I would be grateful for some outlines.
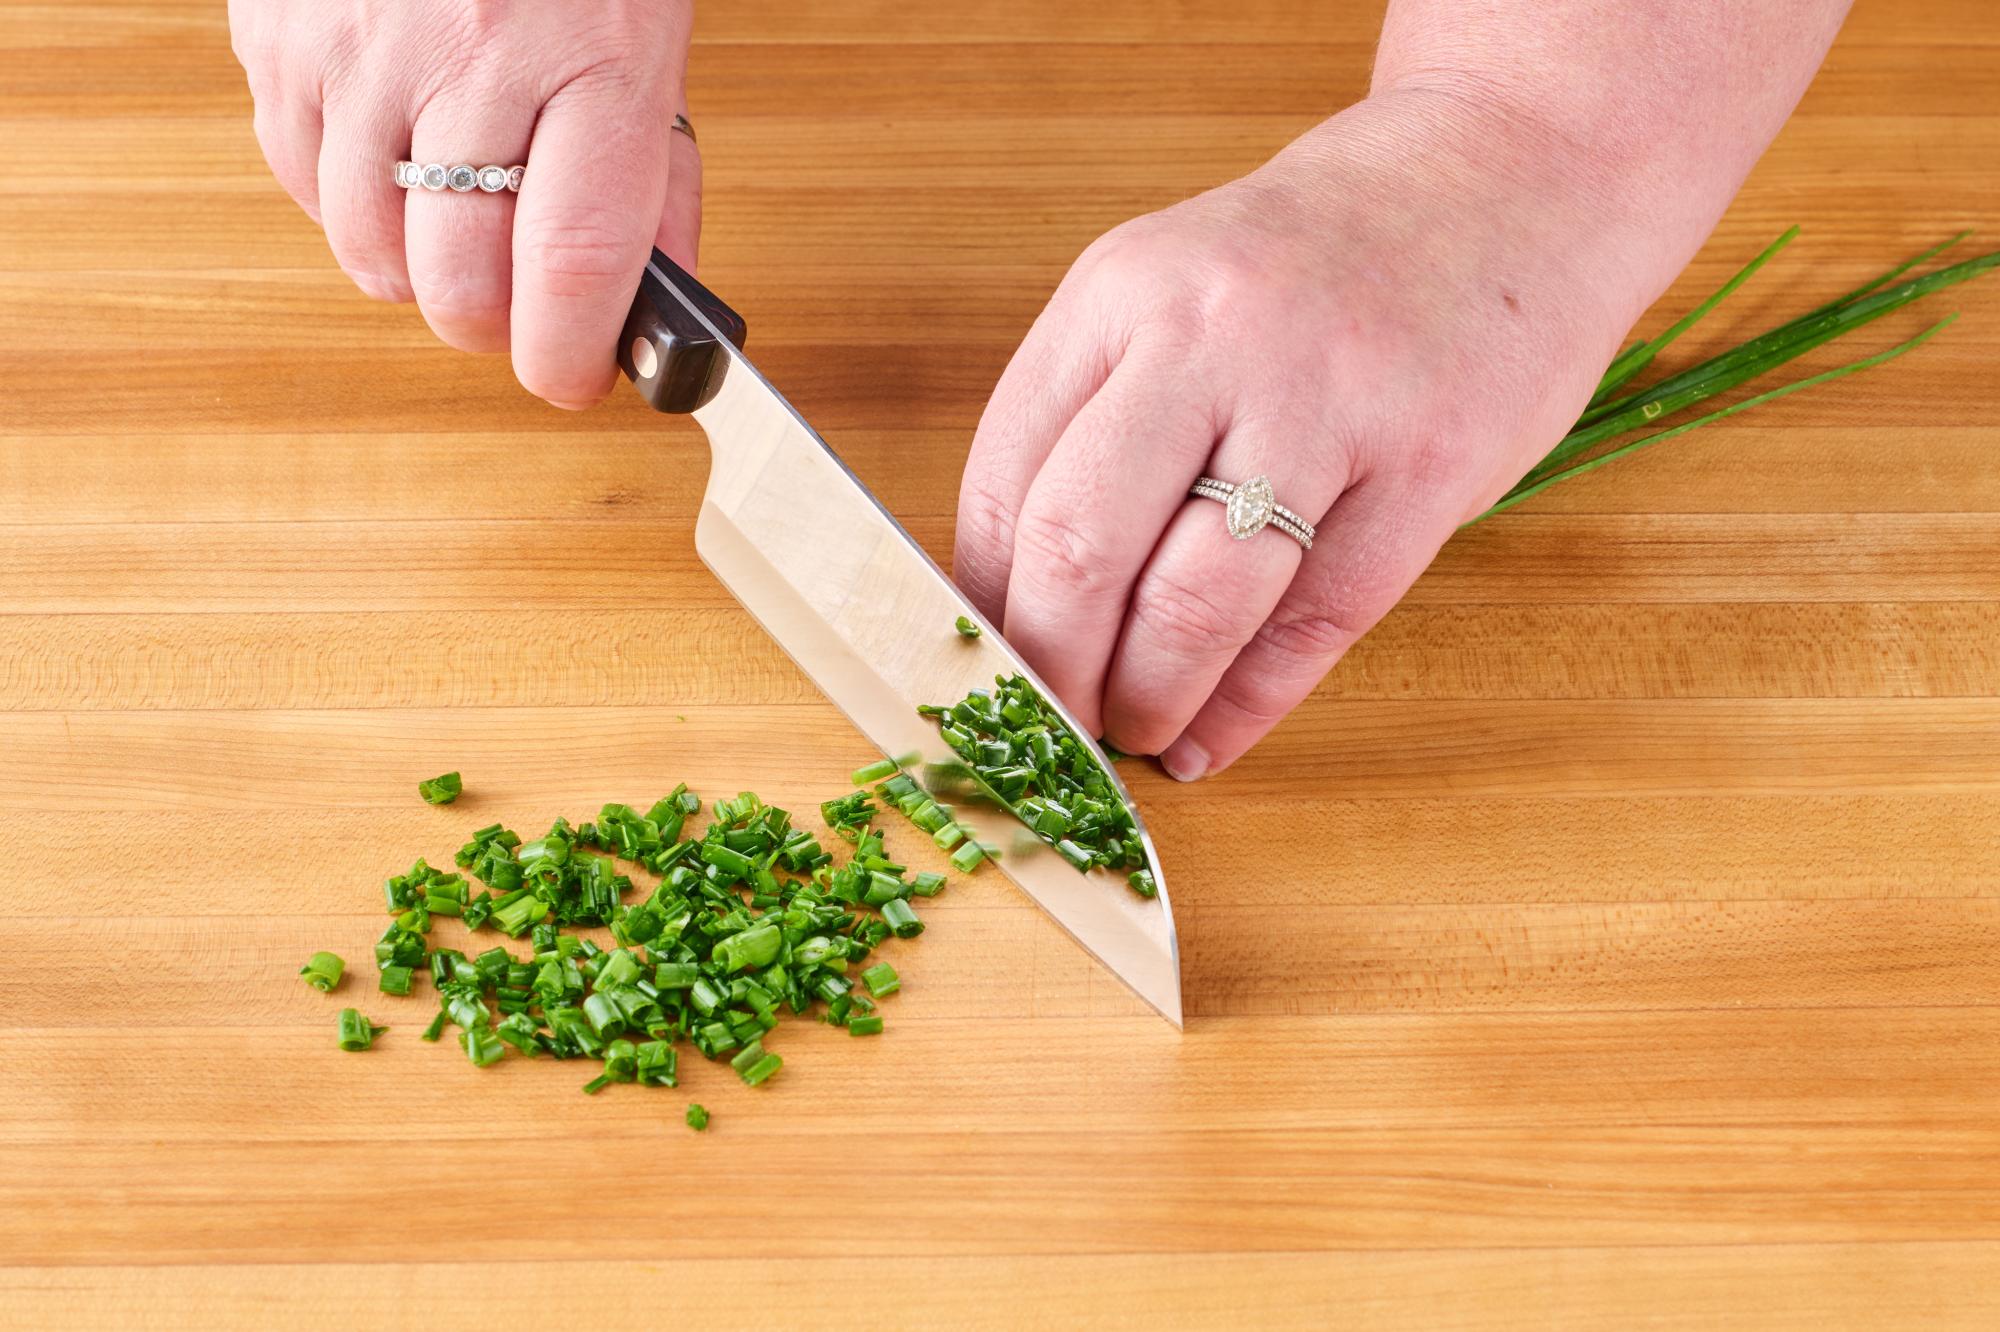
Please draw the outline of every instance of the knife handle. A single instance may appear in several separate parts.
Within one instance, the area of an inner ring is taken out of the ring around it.
[[[654,249],[618,345],[619,364],[651,406],[664,413],[690,413],[709,401],[720,386],[727,360],[713,331],[687,309],[691,305],[739,349],[748,333],[743,318],[660,251]]]

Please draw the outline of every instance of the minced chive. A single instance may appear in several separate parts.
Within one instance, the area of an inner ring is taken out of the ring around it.
[[[982,632],[980,626],[965,615],[961,615],[956,618],[955,629],[961,635],[967,638],[978,638]]]
[[[487,1067],[501,1059],[504,1053],[504,1044],[489,1026],[482,1024],[462,1030],[459,1041],[470,1061],[477,1067]]]
[[[710,1116],[706,1109],[698,1103],[690,1103],[685,1113],[685,1121],[690,1128],[696,1131],[704,1131],[708,1128],[710,1121]]]
[[[465,874],[438,871],[421,861],[387,881],[386,904],[394,919],[375,947],[382,992],[406,995],[424,970],[437,988],[439,1005],[423,1035],[434,1042],[454,1022],[468,1060],[482,1067],[501,1059],[508,1045],[528,1056],[601,1060],[589,1091],[620,1081],[660,1087],[678,1080],[674,1043],[684,1035],[710,1060],[728,1059],[749,1085],[759,1085],[783,1066],[762,1044],[785,1011],[803,1015],[818,1003],[836,1026],[871,1016],[872,1002],[843,977],[892,935],[912,936],[924,928],[905,899],[941,890],[943,874],[910,872],[886,850],[868,790],[857,789],[821,808],[853,848],[842,865],[783,811],[748,791],[713,805],[714,822],[699,832],[685,824],[701,803],[682,787],[650,805],[605,804],[596,820],[578,827],[561,818],[531,842],[497,824],[475,833],[454,858]],[[525,957],[496,946],[474,955],[428,945],[433,916],[462,915],[469,929],[488,924],[530,945]],[[875,794],[940,826],[954,826],[951,814],[890,763]],[[879,997],[900,987],[894,968],[878,960],[867,969],[868,989]],[[616,862],[633,861],[659,876],[659,886],[638,896]],[[337,985],[339,958],[327,953],[301,972]],[[606,948],[570,931],[578,927],[609,927],[616,946]],[[975,726],[989,731],[996,704],[990,698],[973,708]],[[990,740],[987,755],[997,761],[1015,757],[1015,749]],[[357,1014],[344,1037],[377,1031]],[[466,875],[488,886],[476,894]]]
[[[321,951],[313,954],[300,972],[308,984],[322,993],[331,991],[338,986],[344,971],[344,960],[330,951]]]
[[[460,772],[453,771],[418,783],[419,795],[428,803],[435,805],[446,805],[456,800],[462,792],[462,781]]]
[[[884,1027],[884,1020],[879,1015],[849,1017],[847,1026],[851,1036],[867,1036],[881,1033]]]
[[[369,1049],[377,1037],[390,1028],[373,1024],[356,1009],[348,1008],[341,1011],[338,1022],[338,1045],[343,1051],[356,1052]]]
[[[975,841],[966,841],[953,852],[949,858],[951,865],[961,873],[970,873],[986,858],[982,845]]]
[[[881,910],[882,919],[889,925],[898,938],[912,938],[922,933],[924,925],[905,900],[898,898],[883,904]]]
[[[1128,883],[1141,897],[1152,898],[1157,896],[1157,885],[1150,870],[1141,869],[1128,874]]]

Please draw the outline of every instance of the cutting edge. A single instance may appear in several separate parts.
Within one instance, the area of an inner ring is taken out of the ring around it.
[[[1008,873],[1009,881],[1090,955],[1177,1029],[1184,1028],[1178,938],[1162,863],[1142,813],[1100,744],[1077,721],[1060,699],[960,591],[968,613],[1020,673],[1025,676],[1102,768],[1132,818],[1158,889],[1155,901],[1161,913],[1175,982],[1171,1008],[1162,1006],[1134,986]],[[752,376],[826,454],[915,552],[946,584],[956,590],[956,585],[844,460],[820,436],[789,401],[655,263],[649,260],[646,270],[688,313],[718,339],[718,354],[728,358],[724,373],[746,373]],[[1004,858],[993,861],[1006,874]],[[773,641],[785,646],[774,634]]]

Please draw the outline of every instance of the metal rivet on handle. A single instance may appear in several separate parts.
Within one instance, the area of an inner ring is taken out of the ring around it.
[[[649,339],[642,336],[634,339],[631,348],[631,361],[640,378],[653,378],[659,369],[659,359],[655,348]]]

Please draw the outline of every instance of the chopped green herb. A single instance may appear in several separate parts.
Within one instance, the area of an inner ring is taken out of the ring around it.
[[[966,616],[960,614],[955,621],[956,631],[962,636],[969,639],[975,639],[979,637],[982,631],[979,625]]]
[[[852,775],[852,783],[856,786],[864,786],[891,777],[900,770],[896,760],[885,758],[856,770]]]
[[[348,1008],[341,1011],[339,1018],[339,1048],[344,1051],[355,1052],[369,1049],[377,1036],[390,1028],[374,1025],[356,1009]]]
[[[344,960],[330,951],[321,951],[313,954],[300,973],[312,987],[321,992],[329,992],[338,986],[344,971]]]
[[[709,1113],[700,1103],[690,1103],[686,1112],[685,1121],[690,1128],[696,1131],[704,1131],[708,1128],[710,1121]]]
[[[1110,773],[1024,675],[996,677],[994,690],[974,689],[956,704],[923,705],[917,711],[940,722],[940,735],[964,763],[977,785],[1000,802],[1080,872],[1097,868],[1146,871],[1158,894],[1136,822]],[[905,810],[943,849],[952,850],[951,863],[962,872],[970,872],[993,851],[968,839],[948,821],[939,824],[921,802]]]
[[[422,1037],[433,1042],[453,1023],[468,1061],[483,1068],[505,1057],[509,1046],[522,1057],[590,1058],[601,1066],[584,1088],[593,1094],[617,1082],[670,1087],[679,1081],[675,1043],[684,1036],[710,1060],[729,1059],[746,1084],[760,1085],[784,1063],[763,1044],[784,1013],[804,1014],[819,1004],[837,1026],[871,1014],[872,1005],[845,977],[891,936],[912,937],[924,928],[905,899],[938,893],[946,880],[935,872],[910,876],[869,824],[877,808],[862,789],[823,805],[821,814],[854,845],[841,865],[809,832],[792,827],[791,815],[748,792],[715,803],[706,829],[689,825],[703,803],[683,786],[645,809],[610,803],[580,827],[559,818],[542,837],[527,842],[498,824],[477,831],[455,856],[463,874],[436,870],[422,861],[387,881],[386,905],[394,918],[375,948],[383,993],[408,994],[425,971],[437,990],[439,1007]],[[430,949],[435,917],[457,918],[468,932],[487,928],[523,941],[524,954],[503,946]],[[894,968],[878,959],[864,973],[877,997],[901,988]],[[660,876],[656,887],[638,892],[616,866],[624,858]],[[617,943],[608,949],[569,930],[571,926],[607,926]],[[894,791],[929,802],[928,821],[951,817],[904,778]],[[327,953],[306,968],[323,978],[340,960]],[[342,1039],[372,1030],[357,1013]],[[476,897],[467,876],[488,886]],[[899,778],[892,764],[877,774]]]
[[[460,772],[454,771],[420,782],[418,788],[420,796],[428,803],[435,805],[446,805],[456,800],[462,792],[462,781]]]
[[[848,1020],[847,1025],[850,1035],[858,1037],[878,1034],[884,1029],[884,1020],[879,1016],[853,1016]]]

